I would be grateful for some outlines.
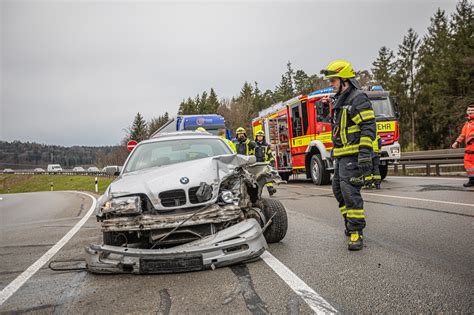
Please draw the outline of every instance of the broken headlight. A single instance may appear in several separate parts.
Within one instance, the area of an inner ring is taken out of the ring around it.
[[[234,195],[235,194],[231,191],[227,190],[223,190],[220,194],[220,198],[224,203],[229,204],[238,204],[239,199],[238,196]]]
[[[102,213],[116,212],[122,214],[132,214],[141,213],[141,201],[139,196],[129,196],[131,197],[126,197],[114,198],[106,202],[102,208]]]

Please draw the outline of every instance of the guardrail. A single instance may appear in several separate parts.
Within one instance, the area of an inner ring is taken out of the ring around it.
[[[431,175],[431,166],[435,166],[435,174],[440,177],[440,165],[446,165],[463,164],[463,158],[465,150],[464,148],[460,149],[451,149],[435,150],[412,152],[402,152],[400,160],[398,164],[394,164],[394,172],[396,175],[399,171],[399,166],[403,167],[402,168],[402,172],[405,176],[406,172],[406,165],[426,165],[426,175]]]
[[[104,172],[81,171],[64,170],[61,172],[50,172],[44,171],[24,170],[26,169],[20,170],[17,169],[12,172],[7,172],[2,174],[10,174],[31,175],[75,175],[92,176],[105,177],[109,177],[112,175],[109,175]]]

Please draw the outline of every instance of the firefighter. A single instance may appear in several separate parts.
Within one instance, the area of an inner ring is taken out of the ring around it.
[[[234,143],[228,139],[226,137],[226,129],[221,128],[221,129],[218,130],[218,134],[217,135],[227,143],[234,153],[236,153],[236,148]]]
[[[363,230],[366,225],[363,201],[360,191],[364,183],[364,177],[370,175],[372,168],[372,159],[373,151],[372,144],[376,137],[375,115],[370,101],[365,93],[361,91],[360,86],[355,77],[355,73],[350,63],[343,60],[338,60],[330,63],[327,68],[321,71],[330,82],[331,86],[336,94],[331,116],[332,123],[333,147],[331,154],[334,159],[334,175],[332,183],[333,192],[337,200],[344,219],[346,228],[345,233],[349,238],[348,250],[361,250],[363,246]]]
[[[254,150],[256,146],[255,142],[252,141],[247,138],[246,132],[244,128],[240,127],[236,129],[236,138],[234,143],[235,145],[237,154],[246,155],[252,155],[254,154]]]
[[[468,182],[462,185],[465,187],[474,187],[474,102],[468,106],[467,111],[467,121],[463,127],[460,135],[452,145],[452,148],[458,148],[461,143],[465,140],[466,146],[464,157],[464,166],[466,170],[468,177]]]
[[[260,130],[256,134],[255,142],[256,146],[254,152],[256,158],[256,162],[264,162],[268,163],[273,166],[275,161],[271,150],[269,145],[265,140],[265,135],[264,131]],[[274,188],[273,183],[269,182],[266,185],[268,192],[271,196],[276,193],[276,189]]]

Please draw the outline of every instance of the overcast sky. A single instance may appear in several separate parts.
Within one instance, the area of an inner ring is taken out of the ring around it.
[[[124,136],[123,128],[130,125],[135,114],[139,111],[148,120],[165,112],[176,115],[181,100],[213,87],[220,98],[236,96],[245,81],[257,81],[262,90],[273,89],[278,83],[289,59],[295,69],[301,69],[310,74],[317,73],[333,59],[345,59],[352,62],[356,70],[369,69],[382,45],[395,50],[410,26],[421,35],[425,34],[432,15],[439,6],[450,15],[454,10],[457,1],[401,0],[274,2],[202,2],[62,1],[1,1],[1,69],[0,140],[15,140],[64,145],[116,145]]]

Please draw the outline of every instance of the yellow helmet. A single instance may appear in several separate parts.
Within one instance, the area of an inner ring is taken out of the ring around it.
[[[246,134],[246,132],[244,128],[242,127],[240,127],[236,129],[236,135],[241,134]]]
[[[256,136],[265,136],[265,134],[263,130],[260,130],[256,132]]]
[[[208,132],[204,129],[206,128],[200,127],[199,127],[194,131],[201,132]]]
[[[326,68],[326,69],[321,70],[321,74],[323,74],[326,78],[337,77],[347,79],[354,78],[355,76],[355,72],[349,62],[342,60],[338,60],[331,62]]]

